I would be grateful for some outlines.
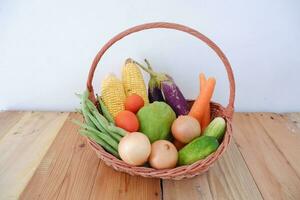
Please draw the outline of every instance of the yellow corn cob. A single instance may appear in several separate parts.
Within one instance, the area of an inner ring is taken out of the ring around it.
[[[125,109],[124,105],[125,99],[126,98],[123,86],[122,81],[117,78],[114,74],[110,74],[102,81],[101,88],[101,97],[108,110],[113,117],[116,117],[117,114]]]
[[[125,93],[127,97],[131,95],[132,94],[136,94],[142,97],[144,101],[144,103],[146,106],[149,102],[147,94],[146,86],[145,85],[141,71],[138,66],[134,63],[132,59],[131,60],[130,58],[126,60],[125,64],[122,69],[122,79],[125,92]]]

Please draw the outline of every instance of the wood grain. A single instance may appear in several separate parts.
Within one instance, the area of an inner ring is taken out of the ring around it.
[[[114,171],[100,162],[96,155],[86,143],[84,138],[77,133],[78,127],[67,120],[63,127],[44,158],[32,179],[22,194],[21,199],[86,199],[90,196],[93,199],[112,199],[141,199],[141,197],[148,199],[159,199],[160,193],[160,183],[158,179],[146,179],[139,177],[132,177],[128,175]],[[78,114],[71,114],[70,118],[82,119]]]
[[[109,200],[114,199],[119,200],[117,199],[128,200],[141,200],[139,199],[148,200],[156,200],[161,199],[160,184],[160,179],[152,179],[144,178],[136,176],[131,176],[127,174],[118,172],[107,166],[102,162],[101,162],[99,166],[98,172],[93,189],[90,196],[90,199]]]
[[[300,113],[287,113],[283,115],[282,113],[280,116],[280,117],[284,119],[285,119],[286,126],[289,131],[295,134],[300,134]]]
[[[74,150],[75,152],[73,156],[69,167],[64,179],[63,183],[61,184],[61,188],[57,199],[61,199],[64,200],[69,199],[74,200],[79,199],[77,200],[87,199],[89,196],[93,187],[99,164],[100,160],[86,142],[86,140],[84,137],[80,137],[80,138],[77,142],[76,146]]]
[[[41,160],[47,151],[48,147],[50,146],[58,131],[63,124],[68,114],[62,113],[56,113],[26,112],[22,118],[16,123],[0,141],[0,150],[1,154],[0,161],[0,199],[17,199],[20,194],[32,176],[35,170],[38,166]]]
[[[0,199],[17,199],[21,193],[20,199],[133,199],[210,199],[300,199],[300,155],[300,113],[283,114],[267,113],[249,113],[235,114],[233,125],[234,140],[227,151],[208,172],[195,178],[178,181],[163,181],[161,186],[159,179],[148,179],[140,177],[133,177],[127,174],[117,172],[103,164],[86,143],[85,139],[77,133],[78,127],[70,122],[70,118],[82,119],[79,114],[72,113],[32,112],[1,112],[0,117]]]
[[[72,197],[72,193],[79,194],[78,198],[82,197],[81,192],[86,195],[85,190],[89,191],[89,187],[93,186],[88,182],[96,175],[96,171],[92,169],[98,166],[98,160],[86,146],[81,136],[77,133],[78,127],[70,121],[71,118],[80,119],[82,118],[77,114],[72,113],[59,132],[55,140],[42,161],[36,172],[23,192],[20,199],[52,199]],[[86,167],[87,162],[92,167]],[[73,180],[76,180],[76,183],[72,183]],[[84,173],[81,171],[85,169]],[[79,191],[75,191],[76,188]]]
[[[257,119],[259,124],[264,128],[265,132],[270,138],[278,150],[286,159],[289,163],[292,168],[296,171],[298,177],[300,178],[300,161],[299,156],[300,158],[300,128],[294,127],[289,126],[290,120],[285,118],[281,115],[272,113],[254,113],[250,115]],[[292,123],[295,124],[297,123]]]
[[[163,188],[164,200],[179,200],[202,199],[206,200],[223,199],[237,200],[244,199],[262,199],[261,195],[237,147],[233,140],[228,149],[225,153],[210,170],[206,173],[202,175],[195,177],[191,179],[186,179],[179,181],[172,181],[168,180],[163,182]]]
[[[0,141],[4,135],[20,120],[25,113],[26,112],[20,112],[16,111],[12,112],[10,111],[6,111],[4,112],[0,112]]]
[[[296,170],[289,161],[293,156],[296,160],[293,163],[299,162],[299,156],[295,157],[293,150],[299,151],[294,145],[298,143],[289,139],[291,137],[286,129],[278,130],[283,131],[282,135],[274,129],[280,128],[278,120],[273,122],[265,121],[261,122],[258,118],[263,118],[263,114],[249,114],[236,114],[234,120],[234,137],[243,156],[257,184],[264,199],[300,199],[300,180]],[[285,140],[280,142],[279,139]]]

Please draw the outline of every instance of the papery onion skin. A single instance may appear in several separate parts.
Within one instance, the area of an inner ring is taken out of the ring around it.
[[[166,140],[159,140],[151,144],[151,153],[149,159],[149,163],[151,166],[152,167],[156,169],[166,169],[173,168],[176,166],[178,158],[178,153],[176,147],[170,142]]]
[[[122,160],[128,164],[136,166],[142,165],[146,162],[147,162],[149,156],[151,152],[151,144],[148,138],[143,134],[139,132],[132,132],[123,137],[120,142],[118,146],[118,151],[120,156]]]
[[[179,116],[174,122],[173,122],[171,130],[174,137],[175,138],[179,141],[183,143],[188,143],[197,137],[199,137],[201,133],[201,128],[199,122],[194,118],[190,116],[186,115]]]

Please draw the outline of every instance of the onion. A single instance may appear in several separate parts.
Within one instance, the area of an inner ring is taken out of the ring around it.
[[[144,164],[148,159],[149,156],[151,152],[151,145],[149,139],[143,134],[139,132],[132,132],[123,137],[120,142],[118,146],[118,151],[120,156],[122,160],[128,164],[136,166]]]
[[[152,148],[151,153],[149,158],[149,162],[152,167],[156,169],[162,169],[173,168],[176,166],[178,157],[178,153],[176,147],[170,142],[166,140],[159,140],[155,142],[154,142],[151,147]]]
[[[190,116],[186,115],[184,116],[180,116],[173,122],[172,127],[172,133],[175,138],[179,141],[183,143],[188,143],[201,134],[201,128],[199,122],[194,118]]]

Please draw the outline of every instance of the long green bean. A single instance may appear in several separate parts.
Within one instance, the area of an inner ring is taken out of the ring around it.
[[[105,118],[111,123],[115,124],[115,122],[112,116],[109,112],[107,108],[104,104],[102,100],[98,95],[97,97],[98,101],[100,105],[102,112]]]
[[[92,133],[86,130],[80,130],[80,133],[87,136],[87,137],[91,138],[91,139],[99,144],[106,150],[114,155],[119,158],[119,155],[116,149],[115,149],[106,142],[100,137],[99,136]]]
[[[102,115],[101,115],[95,105],[88,99],[87,100],[87,105],[90,111],[92,112],[94,116],[98,118],[101,122],[102,123],[107,125],[109,124],[106,118]]]
[[[86,123],[83,123],[77,120],[71,120],[85,130],[80,130],[80,133],[85,135],[89,137],[98,143],[102,146],[108,151],[118,157],[118,144],[122,137],[126,135],[126,131],[114,125],[112,117],[108,115],[112,118],[108,120],[108,119],[102,115],[92,101],[88,99],[89,91],[84,91],[83,95],[77,94],[76,95],[81,98],[81,111],[84,117]],[[108,113],[107,109],[104,106],[103,111]],[[100,98],[99,101],[102,102]],[[101,108],[101,102],[100,106]]]
[[[100,131],[97,131],[89,130],[89,132],[94,134],[98,136],[109,144],[115,149],[117,150],[118,148],[118,142],[116,141],[110,136]]]
[[[75,112],[82,114],[83,114],[81,109],[75,108]]]
[[[112,132],[113,132],[121,136],[122,137],[124,137],[127,133],[124,129],[117,127],[113,125],[109,125],[108,128],[109,131]]]
[[[109,132],[110,136],[114,138],[117,142],[121,142],[120,141],[122,138],[123,137],[113,132]]]
[[[97,132],[97,134],[100,134],[98,133],[103,134],[101,133],[106,134],[114,139],[119,143],[122,137],[123,136],[118,135],[117,133],[111,132],[106,133],[102,132],[101,132],[98,130],[94,128],[89,126],[86,124],[84,124],[77,120],[72,120],[72,122],[78,125],[82,128],[87,129],[89,131]]]
[[[89,118],[98,129],[102,132],[107,133],[107,131],[105,129],[97,119],[90,113],[88,113],[88,116]]]
[[[88,125],[95,128],[96,126],[94,124],[88,116],[89,112],[87,108],[86,103],[85,103],[87,98],[89,94],[88,91],[85,91],[81,97],[82,97],[81,100],[81,106],[83,115],[85,120]]]
[[[82,123],[78,120],[72,119],[71,121],[79,126],[84,129],[86,129],[90,131],[97,131],[95,132],[99,131],[97,129],[90,126],[86,124]]]

